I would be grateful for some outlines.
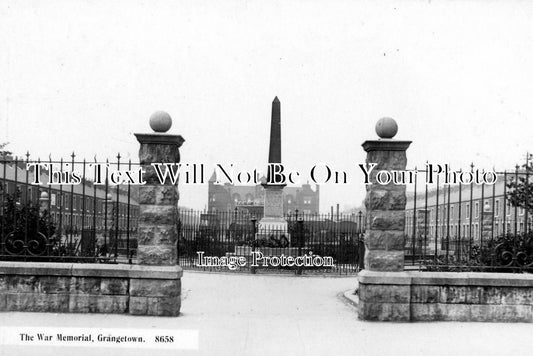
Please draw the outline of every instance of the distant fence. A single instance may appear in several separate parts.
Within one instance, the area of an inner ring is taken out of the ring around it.
[[[263,270],[292,271],[297,273],[326,272],[345,274],[359,271],[362,267],[364,253],[362,225],[365,219],[362,215],[348,214],[331,215],[327,214],[290,214],[285,216],[286,226],[282,228],[266,227],[262,226],[261,219],[245,210],[221,212],[181,211],[180,239],[178,245],[179,264],[185,268],[208,270],[232,270],[225,267],[206,267],[198,253],[203,251],[203,256],[217,257],[235,258],[246,260],[246,265],[234,269],[256,272]],[[260,254],[273,257],[272,262],[284,257],[294,258],[298,256],[316,256],[332,258],[333,266],[314,266],[308,267],[286,266],[258,261],[255,270],[253,264],[253,256]]]
[[[527,272],[533,272],[533,238],[530,211],[533,201],[532,188],[529,169],[517,167],[515,171],[497,172],[497,184],[442,184],[438,182],[432,185],[415,184],[413,193],[408,194],[406,210],[405,239],[406,264],[417,265],[423,270],[456,271]]]
[[[139,166],[130,161],[123,163],[119,154],[115,162],[79,161],[73,153],[69,160],[31,160],[28,153],[25,159],[0,156],[0,260],[79,262],[132,263],[135,257],[136,245],[137,223],[139,215],[139,206],[136,200],[137,192],[134,185],[125,184],[113,185],[103,171],[101,182],[95,182],[95,163],[113,170],[131,170]],[[41,165],[39,170],[35,169],[35,164]],[[27,164],[34,165],[27,170]]]

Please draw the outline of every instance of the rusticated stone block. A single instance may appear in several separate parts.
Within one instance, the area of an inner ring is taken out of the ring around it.
[[[396,211],[378,210],[368,211],[369,221],[369,229],[374,230],[391,230],[404,231],[405,227],[405,211],[403,210]]]
[[[128,294],[129,284],[127,279],[107,278],[102,278],[100,285],[100,290],[103,295],[124,295]]]
[[[359,297],[361,301],[376,303],[409,303],[411,295],[410,285],[371,285],[359,284]]]
[[[96,306],[97,308],[97,312],[102,313],[118,313],[122,314],[128,312],[128,306],[129,296],[116,296],[118,295],[110,296],[106,296],[102,295],[97,298],[97,302]]]
[[[71,294],[68,303],[69,311],[76,313],[128,313],[128,305],[129,297],[126,295],[103,295],[77,294]]]
[[[145,172],[143,176],[145,182],[146,182],[145,186],[152,186],[161,185],[161,183],[154,167],[150,165],[141,165]],[[164,172],[164,168],[162,168],[163,173]]]
[[[8,291],[12,292],[25,293],[30,293],[35,291],[35,285],[37,281],[37,277],[35,276],[11,275],[6,276],[7,287]]]
[[[0,276],[0,293],[7,292],[8,289],[8,285],[7,276],[3,275],[4,276]]]
[[[443,321],[467,321],[471,320],[471,305],[467,304],[440,304],[440,308]]]
[[[98,310],[98,299],[101,296],[89,294],[70,294],[70,297],[68,301],[68,308],[69,312],[76,313],[96,313]]]
[[[405,210],[406,201],[405,186],[401,186],[393,185],[394,189],[382,189],[381,186],[367,186],[367,194],[365,200],[365,206],[367,211],[376,210]]]
[[[411,303],[410,313],[411,321],[436,321],[443,320],[442,312],[441,308],[441,304],[435,303]]]
[[[174,280],[152,279],[130,279],[130,285],[129,292],[131,296],[152,297],[170,297],[179,296],[181,293],[181,280],[179,279]]]
[[[39,276],[36,280],[34,287],[34,291],[36,292],[52,294],[64,294],[69,292],[71,279],[70,277],[46,276]]]
[[[158,225],[162,224],[166,225],[175,224],[177,219],[176,205],[140,205],[140,209],[139,226],[145,226],[150,224],[154,225]]]
[[[391,182],[387,184],[382,184],[377,182],[373,182],[373,184],[369,184],[365,185],[365,187],[367,194],[373,191],[378,190],[393,192],[398,193],[402,193],[402,191],[405,195],[406,190],[406,186],[404,185],[399,185],[392,182]],[[367,207],[367,201],[365,198],[365,207]],[[367,210],[371,210],[371,208],[367,208]]]
[[[148,305],[148,301],[149,297],[130,296],[129,303],[129,313],[135,315],[147,315]]]
[[[175,224],[169,225],[161,225],[149,225],[139,226],[138,231],[138,243],[144,245],[174,244],[176,243],[178,235],[176,226]]]
[[[176,245],[165,244],[157,245],[140,245],[139,243],[137,250],[137,258],[139,264],[154,265],[176,265],[177,261],[177,256]]]
[[[139,204],[152,204],[152,205],[156,203],[156,189],[157,185],[148,184],[144,184],[146,185],[139,186]]]
[[[130,299],[130,306],[129,310],[130,314],[139,315],[168,316],[178,316],[181,308],[181,300],[180,296],[172,297],[132,297]]]
[[[495,310],[494,320],[500,321],[529,322],[533,322],[533,310],[531,305],[491,305]]]
[[[360,301],[359,306],[358,316],[360,320],[375,321],[410,321],[410,303],[375,303]]]
[[[501,304],[501,299],[502,289],[498,287],[485,287],[481,286],[477,287],[470,286],[466,288],[466,303],[473,304]]]
[[[413,285],[411,291],[411,301],[414,303],[439,303],[440,288],[439,286],[423,285]]]
[[[369,230],[365,238],[365,243],[368,249],[375,250],[390,250],[403,251],[405,244],[405,236],[403,231],[389,230]]]
[[[55,294],[33,293],[6,293],[6,306],[5,310],[10,311],[44,312],[64,312],[68,311],[68,306],[69,294]]]
[[[372,250],[367,248],[365,252],[365,268],[372,271],[403,271],[404,265],[404,251]]]
[[[172,177],[170,173],[171,168],[174,173],[174,178],[176,178],[176,186],[179,181],[179,177],[175,177],[178,173],[177,166],[171,166],[166,175],[164,174],[167,170],[166,165],[159,166],[161,177],[158,173],[156,169],[152,166],[146,166],[144,165],[142,166],[145,171],[143,178],[147,186],[153,186],[157,185],[162,186],[172,185],[173,180],[171,179]],[[163,182],[160,180],[163,179]]]
[[[533,305],[533,289],[531,288],[508,287],[502,289],[501,294],[501,304],[508,305]]]
[[[379,150],[371,151],[367,153],[366,163],[375,163],[377,164],[372,173],[376,173],[380,170],[405,170],[407,163],[407,157],[405,151],[397,151]]]
[[[162,316],[178,316],[180,311],[181,305],[181,299],[180,295],[175,297],[150,297],[149,300],[147,315]]]
[[[440,303],[458,304],[462,304],[466,303],[467,286],[440,286]]]
[[[533,310],[531,305],[481,305],[475,304],[470,306],[470,321],[489,322],[533,322]]]
[[[472,304],[469,306],[470,310],[470,317],[469,321],[486,322],[496,321],[494,318],[495,311],[492,307],[491,305],[479,304]]]
[[[81,277],[72,277],[70,287],[70,293],[75,294],[97,294],[100,292],[101,282],[101,278]]]
[[[160,178],[157,174],[156,170],[151,166],[146,166],[145,169],[145,174],[143,175],[144,181],[145,181],[147,186],[151,186],[162,185]],[[170,177],[166,176],[166,181],[163,183],[170,183]],[[164,168],[162,168],[162,172],[164,172]]]
[[[162,144],[164,143],[153,144],[147,143],[149,144],[141,144],[139,152],[139,158],[141,165],[149,165],[152,163],[157,163],[164,162],[162,163],[180,162],[179,146],[175,144]]]
[[[139,186],[139,204],[166,205],[173,205],[179,199],[179,195],[177,186],[156,184],[157,185],[145,185]]]

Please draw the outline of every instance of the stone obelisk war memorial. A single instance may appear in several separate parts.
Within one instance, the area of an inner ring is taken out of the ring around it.
[[[283,215],[283,189],[287,184],[276,184],[274,180],[273,174],[276,164],[281,165],[281,118],[280,101],[276,96],[272,103],[271,123],[268,166],[267,172],[267,181],[261,185],[265,188],[264,201],[264,213],[263,218],[259,221],[256,239],[268,239],[273,237],[279,240],[284,238],[290,243],[290,236],[288,232],[288,224]]]

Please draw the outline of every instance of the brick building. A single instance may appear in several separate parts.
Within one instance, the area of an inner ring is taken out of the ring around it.
[[[512,206],[507,196],[509,190],[505,185],[514,177],[513,172],[505,175],[498,173],[498,181],[493,185],[475,185],[465,184],[461,186],[457,185],[451,187],[441,186],[439,190],[434,189],[426,192],[418,190],[416,197],[413,193],[407,194],[405,227],[406,247],[411,246],[413,240],[423,239],[426,243],[429,251],[434,251],[436,236],[438,249],[440,250],[442,241],[448,237],[453,240],[472,241],[477,242],[482,239],[483,227],[483,221],[489,218],[487,229],[489,238],[493,238],[507,233],[520,234],[532,229],[532,215],[524,208]]]
[[[33,185],[34,175],[33,170],[25,170],[26,162],[19,162],[18,166],[13,162],[0,162],[0,204],[5,204],[8,196],[17,196],[17,202],[21,204],[31,203],[39,204],[41,193],[45,192],[49,195],[48,209],[53,222],[64,231],[72,230],[79,232],[83,229],[93,229],[100,230],[110,227],[112,223],[106,215],[109,209],[119,209],[114,215],[115,221],[118,225],[120,230],[124,230],[128,227],[132,230],[136,229],[139,207],[137,200],[133,197],[137,196],[135,188],[131,190],[129,200],[127,193],[127,187],[122,187],[118,195],[116,186],[108,186],[107,191],[104,185],[95,186],[88,180],[85,184],[69,185]],[[41,182],[48,182],[48,174],[42,171]],[[106,207],[106,195],[110,195],[112,203]],[[131,221],[128,225],[128,216]]]
[[[215,174],[213,173],[208,183],[208,212],[229,211],[239,207],[246,207],[250,209],[257,207],[256,211],[263,211],[259,208],[264,205],[264,189],[260,184],[252,186],[236,186],[228,183],[224,184],[215,184]],[[292,213],[296,210],[305,214],[315,214],[319,213],[319,194],[320,190],[317,184],[313,190],[310,184],[304,184],[300,187],[285,187],[283,190],[283,204],[284,214]]]

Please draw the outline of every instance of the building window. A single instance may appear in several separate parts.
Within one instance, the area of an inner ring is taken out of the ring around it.
[[[470,217],[470,204],[466,204],[466,218],[469,219]]]
[[[475,204],[475,217],[478,218],[479,216],[479,204],[477,201]]]
[[[496,200],[495,203],[495,216],[499,216],[499,200]]]

